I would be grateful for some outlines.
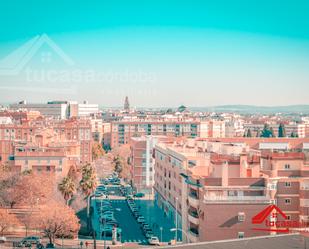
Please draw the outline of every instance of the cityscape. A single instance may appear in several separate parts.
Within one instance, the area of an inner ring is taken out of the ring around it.
[[[305,0],[294,3],[271,1],[203,1],[84,1],[67,2],[29,0],[0,3],[0,76],[0,248],[114,249],[119,248],[242,249],[281,248],[309,248],[309,50],[309,5]]]

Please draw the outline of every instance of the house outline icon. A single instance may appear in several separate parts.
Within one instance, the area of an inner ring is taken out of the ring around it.
[[[285,219],[287,219],[287,216],[282,212],[280,208],[275,205],[270,205],[253,217],[252,218],[252,224],[259,224],[263,223],[264,220],[275,210]]]
[[[33,57],[44,44],[48,45],[68,66],[74,66],[74,61],[67,55],[65,53],[47,34],[41,34],[43,35],[38,35],[33,38],[22,45],[16,49],[7,56],[4,59],[0,60],[0,75],[18,75],[25,67]]]

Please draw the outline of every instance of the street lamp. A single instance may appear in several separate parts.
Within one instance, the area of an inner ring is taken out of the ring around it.
[[[163,242],[162,237],[163,227],[160,227],[160,233],[161,237],[160,235],[160,241]]]
[[[106,222],[105,217],[103,217],[100,222],[100,237],[102,241],[102,236],[104,236],[103,240],[104,238],[104,249],[106,248],[106,229],[105,224]],[[100,202],[101,210],[100,208],[100,212],[102,215],[103,205],[103,197],[101,197]],[[103,224],[104,235],[102,233],[102,226]]]
[[[176,231],[175,232],[178,230],[182,232],[184,235],[185,233],[186,238],[188,243],[190,243],[190,241],[187,233],[183,230],[179,228],[175,229],[177,228],[173,228],[169,230],[172,232]]]
[[[175,222],[176,227],[175,232],[175,240],[177,244],[178,238],[177,234],[178,232],[178,197],[176,197],[176,207]]]
[[[90,211],[91,199],[96,195],[92,194],[89,194],[91,195],[87,196],[87,228],[89,231],[90,227]]]

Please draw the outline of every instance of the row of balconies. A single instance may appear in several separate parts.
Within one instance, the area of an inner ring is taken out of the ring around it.
[[[199,216],[197,210],[196,211],[190,210],[188,212],[188,218],[189,222],[190,222],[196,225],[199,225]]]
[[[270,203],[270,197],[266,196],[234,196],[216,195],[205,195],[204,197],[204,201],[209,202],[216,202],[220,203],[229,202],[237,202],[256,203]]]

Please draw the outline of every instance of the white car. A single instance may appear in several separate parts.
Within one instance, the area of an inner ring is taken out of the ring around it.
[[[137,222],[141,223],[145,222],[145,218],[143,216],[139,216],[137,219]]]
[[[5,243],[7,241],[6,237],[2,236],[1,238],[0,236],[0,243]]]
[[[159,241],[158,237],[153,236],[148,239],[148,243],[151,245],[160,245],[160,241]]]

